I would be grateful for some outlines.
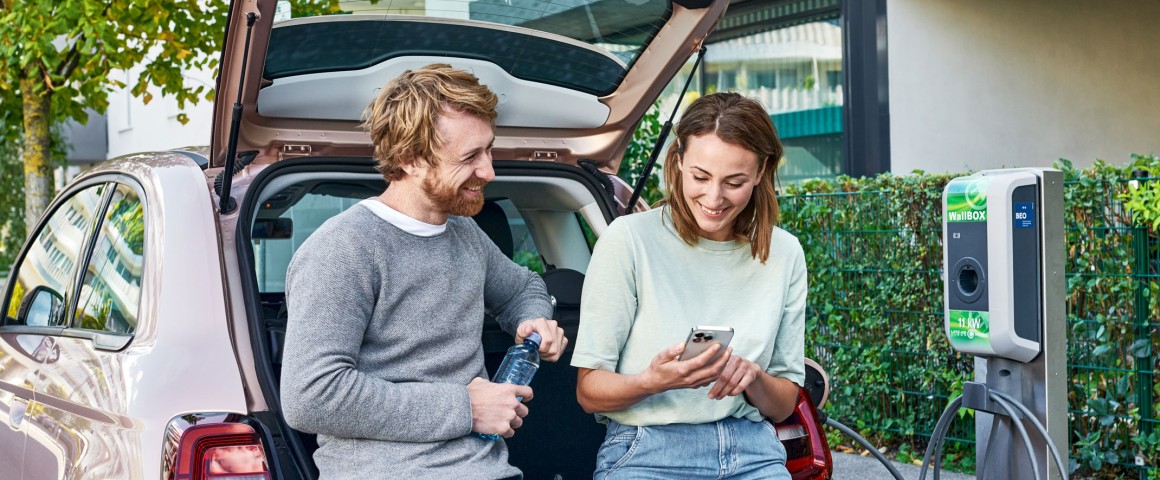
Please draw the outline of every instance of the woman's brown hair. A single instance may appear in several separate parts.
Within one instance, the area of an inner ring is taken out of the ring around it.
[[[735,239],[750,243],[752,256],[764,263],[768,259],[773,229],[779,222],[779,208],[775,191],[777,168],[784,151],[770,116],[758,102],[733,92],[721,92],[700,97],[689,106],[676,127],[676,140],[668,149],[664,166],[665,184],[665,199],[661,202],[669,207],[678,235],[689,245],[695,245],[699,237],[699,227],[689,205],[682,194],[683,182],[680,168],[683,157],[683,146],[688,144],[689,138],[713,133],[722,140],[754,152],[757,156],[761,174],[750,200],[737,217],[733,229]]]

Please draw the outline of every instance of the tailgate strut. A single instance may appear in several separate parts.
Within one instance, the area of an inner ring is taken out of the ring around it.
[[[220,184],[218,191],[220,202],[219,210],[220,214],[226,214],[236,209],[236,204],[230,196],[233,175],[237,173],[235,169],[235,161],[241,116],[243,109],[241,101],[244,90],[244,85],[252,30],[257,18],[254,11],[246,14],[247,29],[240,73],[238,91],[232,110],[232,116],[224,168],[215,181],[215,184]]]
[[[631,195],[625,207],[625,215],[631,214],[641,195],[666,139],[672,127],[673,121],[681,105],[681,102],[701,64],[707,49],[703,46],[698,51],[697,58],[687,79],[669,118],[663,125],[660,131],[656,142],[648,160],[644,166]]]

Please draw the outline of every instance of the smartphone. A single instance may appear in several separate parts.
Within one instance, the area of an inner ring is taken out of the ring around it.
[[[710,360],[710,362],[715,361],[727,348],[733,336],[734,332],[733,328],[720,326],[697,326],[692,328],[688,336],[683,353],[678,358],[678,360],[689,359],[694,358],[709,349],[712,345],[719,344],[720,348],[717,352]]]

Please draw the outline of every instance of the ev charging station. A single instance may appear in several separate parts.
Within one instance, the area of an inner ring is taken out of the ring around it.
[[[960,406],[976,410],[977,474],[980,479],[1028,479],[1067,478],[1067,471],[1058,472],[1060,463],[1067,469],[1069,446],[1067,426],[1066,367],[1067,346],[1063,184],[1062,172],[1054,169],[1022,168],[984,171],[948,182],[943,198],[945,332],[953,348],[975,356],[975,381],[965,383]],[[1035,427],[1039,434],[1028,435],[1029,427]],[[942,439],[932,438],[932,443],[941,444]]]

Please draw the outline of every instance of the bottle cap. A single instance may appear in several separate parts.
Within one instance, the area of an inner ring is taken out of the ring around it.
[[[533,343],[538,349],[540,345],[542,340],[541,335],[536,332],[532,332],[529,336],[526,337],[524,341]]]

